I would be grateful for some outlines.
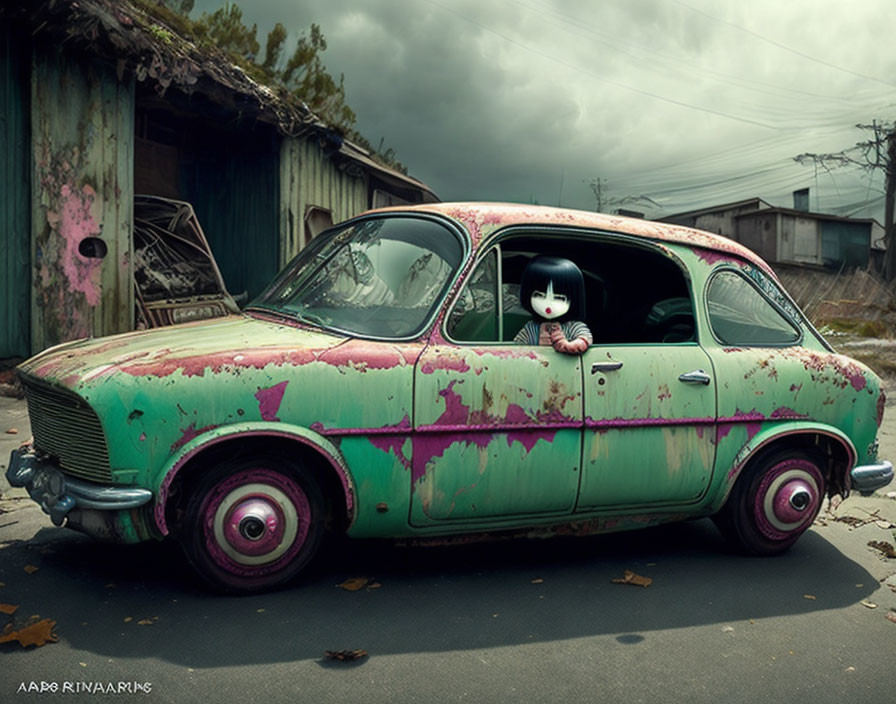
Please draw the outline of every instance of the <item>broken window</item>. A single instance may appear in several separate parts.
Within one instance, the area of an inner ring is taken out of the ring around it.
[[[714,275],[710,282],[707,295],[708,310],[713,333],[720,342],[727,345],[785,345],[794,343],[800,339],[800,330],[783,312],[764,296],[750,280],[733,270],[722,270]]]
[[[333,225],[333,220],[331,211],[317,206],[309,206],[306,211],[304,223],[306,244],[319,234]]]

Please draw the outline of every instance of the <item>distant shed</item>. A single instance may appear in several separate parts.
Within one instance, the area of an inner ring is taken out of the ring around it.
[[[829,214],[809,212],[803,209],[776,207],[759,198],[715,206],[664,217],[660,221],[684,225],[720,234],[743,244],[771,263],[791,264],[838,269],[867,268],[873,261],[872,246],[879,238],[880,225],[871,219],[856,219]],[[808,192],[804,189],[794,193],[795,204],[808,205]]]

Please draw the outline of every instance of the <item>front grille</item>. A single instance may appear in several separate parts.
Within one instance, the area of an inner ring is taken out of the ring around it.
[[[34,444],[37,449],[57,458],[60,468],[69,474],[85,480],[102,483],[112,482],[106,441],[99,419],[91,407],[81,398],[72,392],[46,383],[25,375],[21,375],[27,401]]]

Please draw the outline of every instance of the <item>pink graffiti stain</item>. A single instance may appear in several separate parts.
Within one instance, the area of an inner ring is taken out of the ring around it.
[[[276,414],[279,410],[288,383],[288,380],[279,383],[271,387],[263,388],[259,388],[255,395],[258,402],[260,414],[263,420],[271,422],[276,422],[281,420]]]
[[[56,226],[65,243],[65,252],[63,258],[63,271],[72,289],[81,292],[90,306],[97,306],[101,299],[101,259],[83,257],[79,251],[80,242],[88,237],[100,237],[101,231],[90,210],[97,193],[88,185],[79,190],[65,183],[61,188],[61,207],[58,214],[48,212],[47,219],[52,228]]]

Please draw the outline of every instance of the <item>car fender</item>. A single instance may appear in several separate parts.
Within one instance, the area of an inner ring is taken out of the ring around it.
[[[717,492],[717,497],[713,503],[713,509],[718,510],[725,503],[732,488],[743,470],[756,455],[774,443],[789,437],[811,435],[822,435],[831,438],[842,446],[848,457],[848,465],[844,471],[846,473],[845,486],[848,486],[848,473],[857,460],[857,452],[849,437],[840,430],[830,425],[808,421],[762,423],[761,428],[738,450],[733,459],[728,465],[725,477],[724,492]],[[719,471],[726,468],[723,466],[718,466]]]
[[[248,422],[214,428],[195,437],[178,449],[156,476],[153,486],[155,496],[154,519],[162,535],[169,535],[169,529],[165,515],[170,489],[179,472],[192,458],[215,445],[239,437],[266,437],[287,439],[309,447],[323,457],[337,475],[343,489],[347,512],[346,518],[350,526],[356,516],[355,495],[355,482],[342,455],[336,446],[324,436],[308,428],[280,422]]]

